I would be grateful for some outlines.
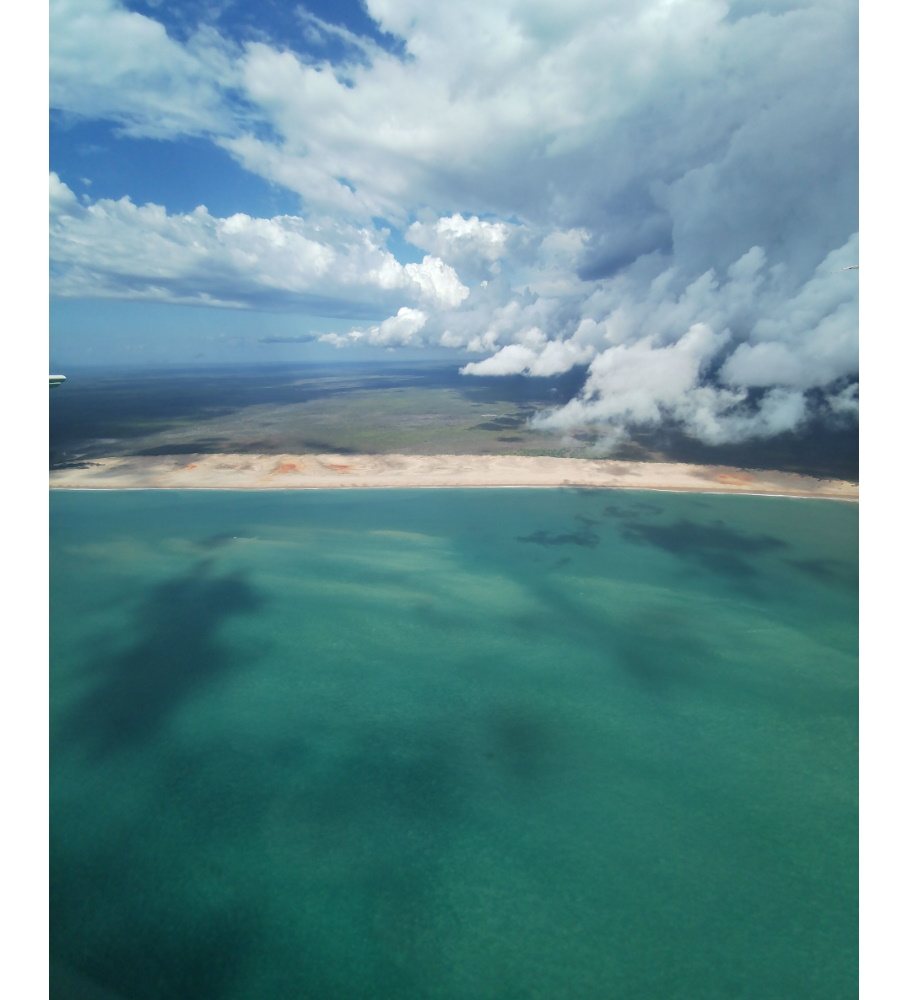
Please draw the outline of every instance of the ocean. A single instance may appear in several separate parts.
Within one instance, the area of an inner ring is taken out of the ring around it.
[[[805,499],[601,490],[481,489],[477,490],[51,492],[51,996],[165,1000],[432,1000],[786,1000],[843,1000],[857,996],[857,505]]]

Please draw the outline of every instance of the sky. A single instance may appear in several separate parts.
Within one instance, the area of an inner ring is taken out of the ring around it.
[[[613,450],[629,428],[671,422],[708,444],[763,438],[820,419],[846,422],[858,413],[858,269],[858,210],[858,5],[846,0],[461,0],[336,0],[294,5],[283,0],[50,0],[50,362],[55,366],[443,359],[471,375],[523,374],[538,378],[580,367],[585,386],[573,401],[540,417],[548,432],[592,435],[598,455]]]

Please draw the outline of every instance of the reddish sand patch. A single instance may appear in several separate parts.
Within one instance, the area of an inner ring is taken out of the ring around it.
[[[68,489],[176,488],[221,489],[332,489],[340,487],[337,476],[347,477],[346,487],[398,488],[433,487],[556,487],[573,484],[580,487],[654,489],[795,495],[858,501],[858,486],[854,483],[815,479],[797,474],[724,467],[557,458],[546,456],[447,456],[361,455],[338,462],[338,455],[242,455],[223,453],[189,460],[187,456],[103,458],[83,469],[51,470],[50,487]]]

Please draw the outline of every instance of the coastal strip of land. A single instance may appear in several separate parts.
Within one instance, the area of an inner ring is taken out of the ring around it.
[[[295,489],[465,487],[591,487],[812,497],[858,501],[858,484],[839,480],[821,479],[794,473],[715,466],[540,456],[452,455],[320,455],[199,454],[190,455],[115,457],[101,458],[80,466],[51,470],[50,488],[63,489]]]

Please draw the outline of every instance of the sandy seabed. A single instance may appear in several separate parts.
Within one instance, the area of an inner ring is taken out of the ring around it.
[[[60,469],[50,472],[50,488],[73,489],[294,489],[467,487],[592,487],[773,495],[826,498],[858,501],[858,484],[837,480],[828,480],[792,473],[685,464],[633,462],[598,459],[516,456],[303,455],[208,454],[97,459],[83,468]]]

